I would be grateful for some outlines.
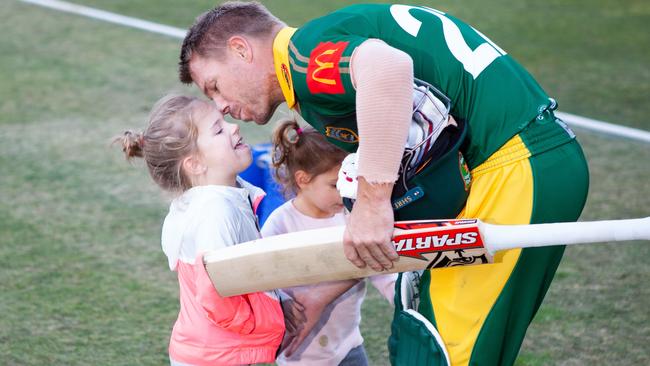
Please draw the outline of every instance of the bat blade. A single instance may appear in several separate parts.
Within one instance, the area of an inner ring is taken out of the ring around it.
[[[368,267],[359,269],[346,259],[343,248],[343,235],[345,227],[341,226],[297,232],[259,239],[204,254],[204,262],[207,271],[217,291],[223,296],[228,296],[328,281],[367,277],[372,275],[465,265],[492,263],[494,252],[506,249],[609,241],[650,240],[650,217],[642,219],[527,225],[495,225],[483,223],[479,220],[429,220],[396,222],[393,243],[400,258],[388,272],[377,272]]]
[[[345,256],[343,248],[344,225],[320,229],[289,233],[255,240],[204,254],[204,262],[209,276],[220,295],[225,296],[331,281],[366,277],[383,273],[393,273],[418,270],[434,267],[439,263],[445,266],[470,264],[474,257],[462,256],[455,263],[441,253],[472,253],[485,257],[486,252],[479,231],[478,220],[427,220],[423,221],[405,221],[396,223],[393,243],[400,257],[389,272],[377,272],[368,267],[360,269],[352,264]],[[487,258],[480,263],[489,262]]]

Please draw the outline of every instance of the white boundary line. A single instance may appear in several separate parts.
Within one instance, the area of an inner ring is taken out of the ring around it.
[[[186,30],[113,13],[88,7],[57,0],[20,0],[20,1],[61,11],[80,15],[125,26],[139,29],[154,33],[166,35],[178,39],[183,39],[186,33]],[[556,112],[557,116],[572,126],[598,132],[609,135],[642,141],[646,143],[650,143],[650,132],[648,131],[613,124],[563,112]]]
[[[572,126],[602,133],[608,135],[632,139],[647,143],[650,143],[650,132],[643,130],[605,122],[567,113],[556,111],[555,115]]]
[[[161,34],[181,39],[185,38],[186,30],[138,19],[88,7],[57,0],[20,0],[20,1],[61,11],[80,15],[108,22],[130,27],[136,28],[154,33]]]

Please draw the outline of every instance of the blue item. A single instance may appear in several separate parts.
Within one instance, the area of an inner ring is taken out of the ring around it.
[[[240,177],[252,184],[262,189],[266,192],[266,196],[261,201],[257,209],[257,214],[259,221],[261,227],[272,211],[284,203],[285,199],[282,193],[282,188],[273,178],[273,169],[271,165],[271,154],[272,144],[268,143],[263,143],[251,146],[253,160],[251,165],[244,171],[240,173]]]

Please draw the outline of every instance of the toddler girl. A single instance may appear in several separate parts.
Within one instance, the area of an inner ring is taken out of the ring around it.
[[[270,236],[291,232],[345,224],[344,206],[336,187],[339,168],[347,153],[328,142],[325,138],[311,127],[301,129],[296,121],[284,121],[279,124],[273,135],[274,152],[273,163],[277,178],[287,193],[295,194],[294,198],[279,207],[269,216],[262,229],[262,236]],[[361,319],[360,308],[366,292],[365,281],[351,280],[284,289],[305,306],[307,321],[303,332],[275,361],[280,365],[368,365],[359,326]],[[392,274],[370,277],[370,282],[392,303],[394,294],[394,285],[397,275]],[[305,296],[315,298],[329,297],[334,300],[323,309],[313,309],[308,305],[309,301],[302,302]],[[297,341],[305,338],[301,345]]]

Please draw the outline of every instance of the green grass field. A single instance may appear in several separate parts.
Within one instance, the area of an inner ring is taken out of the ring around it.
[[[0,324],[0,365],[163,365],[167,363],[167,341],[178,310],[176,275],[168,270],[159,242],[161,224],[170,200],[152,184],[142,164],[126,164],[118,148],[109,146],[110,138],[126,128],[143,128],[150,106],[167,91],[197,92],[176,82],[176,68],[179,40],[8,0],[0,3],[0,156]],[[566,112],[650,130],[650,47],[650,3],[643,1],[528,1],[466,1],[422,2],[467,20],[525,65]],[[517,365],[650,365],[650,289],[649,243],[638,243],[602,244],[569,248],[544,303],[526,337]],[[591,189],[582,220],[627,218],[650,215],[650,145],[577,130],[591,168]],[[211,1],[177,1],[80,0],[76,2],[177,27],[187,27],[196,15],[214,5]],[[363,332],[372,365],[388,365],[386,343],[392,310],[371,290],[363,308]],[[310,18],[353,2],[352,1],[265,1],[268,7],[291,25],[299,25]],[[243,125],[242,130],[250,143],[268,141],[269,129]]]

